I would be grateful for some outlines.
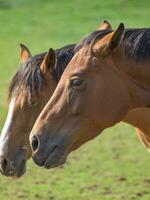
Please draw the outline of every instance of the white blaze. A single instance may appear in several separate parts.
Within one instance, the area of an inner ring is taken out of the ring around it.
[[[9,131],[12,122],[13,112],[14,111],[15,99],[13,99],[15,98],[11,99],[9,107],[7,116],[4,126],[2,130],[2,132],[0,136],[0,155],[4,155],[2,154],[7,153],[8,149],[8,140],[10,132],[10,129]]]

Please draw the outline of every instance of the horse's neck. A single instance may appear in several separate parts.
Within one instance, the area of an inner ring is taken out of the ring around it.
[[[133,59],[135,58],[128,59],[126,56],[122,55],[117,55],[115,59],[115,62],[118,68],[122,71],[127,82],[127,83],[132,101],[132,107],[134,108],[145,107],[150,106],[150,60],[148,61],[137,61]]]

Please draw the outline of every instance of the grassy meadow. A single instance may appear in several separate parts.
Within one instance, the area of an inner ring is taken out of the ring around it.
[[[17,180],[0,176],[0,200],[99,200],[150,200],[150,156],[137,137],[133,128],[127,124],[121,123],[112,128],[104,131],[102,135],[84,145],[78,150],[70,154],[67,164],[60,168],[49,170],[37,167],[31,160],[28,163],[28,169],[26,175]],[[62,0],[38,0],[34,1],[28,0],[0,0],[0,131],[2,128],[7,112],[6,98],[8,85],[14,73],[18,68],[20,64],[20,50],[19,43],[23,43],[27,45],[33,54],[46,51],[51,47],[58,48],[66,44],[77,42],[86,34],[97,28],[103,19],[108,19],[116,27],[120,22],[124,22],[126,27],[150,27],[150,1],[146,0],[142,1],[138,0],[109,0],[105,1],[99,0]]]

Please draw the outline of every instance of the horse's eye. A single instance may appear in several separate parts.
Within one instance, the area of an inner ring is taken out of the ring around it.
[[[71,86],[76,88],[80,87],[83,83],[83,80],[78,78],[75,78],[71,80]]]
[[[29,104],[32,108],[33,107],[37,105],[37,102],[35,101],[30,101]]]

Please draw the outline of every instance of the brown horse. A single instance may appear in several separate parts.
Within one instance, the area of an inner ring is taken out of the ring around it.
[[[74,53],[74,49],[75,45],[69,45],[58,50],[56,50],[56,54],[58,62],[56,66],[54,65],[55,57],[55,53],[51,48],[48,53],[43,53],[35,56],[31,56],[29,49],[23,45],[21,45],[21,60],[22,62],[21,67],[14,76],[10,84],[8,97],[9,107],[7,118],[0,137],[0,167],[1,173],[7,176],[11,176],[18,177],[24,174],[26,167],[26,160],[31,157],[31,151],[29,143],[29,134],[33,126],[35,121],[43,108],[49,99],[52,95],[54,90],[61,75],[64,70],[64,68],[72,57]]]
[[[9,96],[9,101],[12,102],[13,97],[15,96],[14,105],[10,103],[9,113],[8,116],[10,116],[11,110],[13,110],[12,117],[7,118],[0,140],[1,162],[1,169],[2,173],[8,176],[21,176],[25,170],[25,163],[27,158],[30,158],[31,154],[31,151],[29,147],[28,135],[33,125],[35,120],[40,112],[42,108],[46,103],[50,96],[51,96],[60,77],[67,64],[71,58],[73,53],[72,51],[73,45],[69,47],[65,47],[56,51],[58,59],[57,65],[54,70],[52,64],[52,58],[48,60],[47,59],[51,57],[51,53],[47,54],[45,53],[38,55],[32,57],[30,52],[28,48],[22,45],[21,48],[21,54],[22,66],[16,74],[13,79],[10,87]],[[47,67],[51,66],[47,74],[47,80],[42,70],[40,70],[41,66],[42,62],[47,62]],[[100,25],[99,29],[104,30],[111,30],[111,25],[106,20]],[[26,80],[26,74],[28,78]],[[46,79],[46,85],[44,83]],[[132,116],[132,122],[134,118]],[[24,125],[24,119],[26,122]],[[9,125],[12,128],[8,128]],[[27,116],[30,115],[30,118]]]
[[[26,167],[26,160],[31,157],[31,151],[28,137],[36,119],[47,102],[52,95],[55,88],[64,70],[74,54],[78,49],[80,47],[73,45],[69,45],[55,51],[55,53],[51,50],[47,53],[43,53],[35,56],[31,56],[29,49],[25,46],[21,44],[21,68],[17,72],[13,78],[10,85],[8,98],[9,102],[9,110],[8,114],[0,139],[0,168],[3,175],[9,176],[13,176],[18,177],[24,174]],[[101,25],[97,29],[106,30],[112,29],[110,23],[105,20]],[[57,62],[56,67],[54,62],[56,52]]]
[[[150,112],[148,108],[150,105],[150,81],[149,77],[150,71],[149,64],[150,66],[150,29],[129,29],[125,30],[123,24],[120,24],[118,28],[114,31],[96,32],[91,35],[91,38],[87,38],[82,47],[74,56],[64,72],[53,95],[38,118],[34,126],[30,135],[30,141],[32,148],[34,161],[39,165],[48,168],[55,167],[64,163],[69,153],[79,147],[85,142],[90,140],[102,132],[106,128],[110,127],[122,120],[134,125],[142,130],[139,134],[141,138],[148,148],[150,145],[150,132],[149,126],[142,128],[150,121],[145,117],[150,116]]]

